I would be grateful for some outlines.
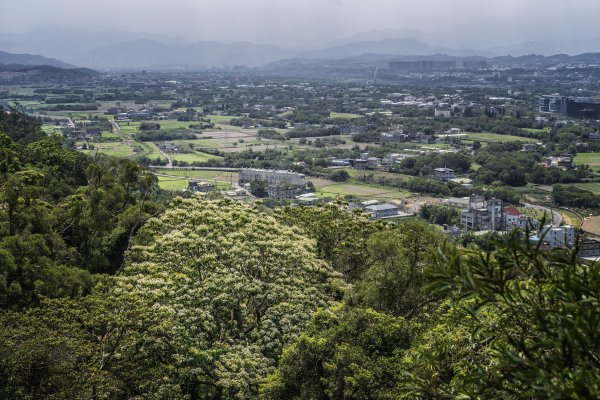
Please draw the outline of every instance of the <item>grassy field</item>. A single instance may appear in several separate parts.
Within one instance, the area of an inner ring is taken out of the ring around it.
[[[432,143],[430,144],[424,144],[420,146],[418,146],[422,149],[450,149],[452,146],[450,144],[446,143]]]
[[[563,218],[563,223],[567,225],[572,225],[577,228],[581,227],[582,223],[581,219],[575,214],[574,213],[564,209],[557,209],[557,210],[561,215]]]
[[[121,133],[126,134],[131,134],[131,135],[136,133],[139,132],[139,128],[140,124],[139,122],[117,122],[120,128]]]
[[[235,118],[231,116],[215,115],[209,115],[204,118],[206,119],[210,119],[211,122],[217,124],[224,124],[226,125],[230,123],[231,119]]]
[[[89,154],[93,154],[97,152],[108,156],[124,158],[122,157],[132,157],[137,155],[134,147],[128,142],[105,142],[103,143],[94,143],[94,149],[88,150],[83,151]]]
[[[238,181],[239,175],[237,172],[214,171],[198,170],[166,169],[160,169],[156,170],[156,174],[168,175],[180,178],[200,179],[228,183],[234,183]]]
[[[356,179],[360,177],[372,175],[375,178],[386,178],[392,180],[402,180],[410,177],[407,175],[400,174],[381,171],[371,171],[359,170],[348,168],[346,170],[351,178]]]
[[[362,116],[358,114],[350,113],[330,112],[330,118],[333,119],[352,119],[361,118]]]
[[[530,142],[534,143],[538,140],[531,138],[527,138],[509,135],[504,135],[486,132],[480,133],[474,133],[466,132],[468,140],[474,140],[482,142],[504,142],[515,141]]]
[[[172,160],[182,161],[190,163],[197,162],[205,162],[211,159],[222,159],[222,157],[206,153],[200,152],[195,152],[193,153],[171,154],[169,155]]]
[[[533,133],[546,134],[550,132],[550,128],[539,129],[533,128],[524,128],[524,130]]]
[[[596,182],[592,183],[579,183],[572,185],[579,188],[590,191],[596,194],[600,194],[600,183]]]
[[[215,183],[218,189],[222,189],[224,190],[231,189],[231,182],[237,182],[237,173],[232,173],[229,177],[229,173],[220,171],[202,171],[180,170],[164,170],[157,170],[156,174],[159,180],[159,187],[166,190],[182,190],[186,188],[190,179],[201,179]]]
[[[174,178],[162,176],[158,176],[159,184],[159,188],[166,190],[172,190],[181,191],[187,188],[188,184],[187,180],[180,178]]]
[[[151,142],[134,142],[133,146],[137,147],[141,150],[138,152],[138,156],[144,156],[153,159],[159,158],[165,160],[167,159],[160,152],[159,148],[155,143]]]
[[[517,187],[513,188],[513,190],[523,196],[523,199],[528,202],[537,203],[543,203],[551,201],[552,186],[536,185],[528,184],[527,186],[521,187]]]
[[[83,150],[84,153],[91,154],[98,153],[113,157],[124,158],[148,157],[152,159],[161,158],[159,159],[167,160],[160,152],[155,143],[149,142],[120,141],[122,142],[111,142],[93,143],[94,148],[89,150]]]
[[[412,194],[407,191],[389,188],[385,188],[372,185],[353,183],[337,183],[329,184],[318,188],[318,183],[313,180],[317,189],[317,195],[320,197],[327,197],[334,198],[338,196],[352,195],[359,198],[368,199],[386,200],[399,199],[408,197]]]
[[[42,130],[47,133],[60,133],[60,129],[55,125],[42,125]]]
[[[167,131],[177,129],[189,129],[189,125],[195,124],[193,123],[195,122],[186,121],[166,120],[157,121],[160,125],[160,129],[163,130]]]
[[[110,131],[103,131],[105,132],[101,132],[101,137],[107,139],[115,139],[122,138],[122,135],[116,134]]]
[[[600,170],[600,153],[578,153],[574,159],[575,164],[580,165],[584,164],[588,164],[592,169],[596,170]]]

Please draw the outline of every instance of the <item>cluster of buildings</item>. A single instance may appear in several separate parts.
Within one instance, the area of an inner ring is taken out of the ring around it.
[[[356,159],[339,159],[334,157],[330,158],[330,165],[336,167],[351,167],[358,170],[380,170],[385,171],[389,170],[389,167],[399,162],[403,159],[409,157],[414,157],[414,155],[406,154],[394,153],[382,158],[371,156],[368,152],[364,152]]]
[[[566,169],[570,169],[574,167],[574,160],[572,155],[568,154],[569,155],[565,155],[553,157],[547,157],[543,165],[546,167],[554,167]]]
[[[112,107],[107,109],[104,115],[113,115],[115,120],[120,121],[136,121],[152,119],[153,117],[153,113],[151,109],[143,108],[139,110],[131,110],[123,111],[117,107]]]
[[[343,159],[332,157],[329,160],[331,167],[350,167],[359,170],[370,170],[389,171],[391,167],[407,158],[415,157],[415,154],[399,153],[393,153],[383,157],[378,157],[370,156],[368,152],[361,153],[359,158],[353,159],[345,158]],[[455,171],[452,169],[444,167],[434,168],[432,177],[438,180],[445,182],[453,180],[455,177]]]
[[[545,113],[551,113],[563,115],[575,118],[598,120],[600,119],[600,100],[586,97],[572,97],[557,95],[547,95],[549,96],[544,96],[539,99],[539,111]]]
[[[539,227],[539,221],[524,215],[518,210],[512,207],[505,207],[502,200],[493,198],[486,200],[485,196],[478,195],[474,195],[469,197],[455,198],[450,198],[444,201],[445,205],[461,209],[460,223],[463,228],[476,231],[510,231],[516,228],[528,228],[536,231]]]
[[[453,70],[457,68],[457,64],[455,60],[448,61],[426,60],[422,60],[418,61],[391,61],[389,64],[389,68],[393,70],[402,71],[422,72],[438,70]]]
[[[382,142],[394,142],[401,143],[405,142],[422,143],[429,143],[432,139],[432,137],[421,132],[405,133],[401,130],[394,132],[382,132],[380,136]]]
[[[170,153],[177,153],[181,152],[179,147],[176,143],[167,141],[163,142],[159,143],[158,147],[161,152],[172,154]]]
[[[193,193],[202,193],[206,194],[211,192],[215,190],[217,186],[213,183],[205,181],[199,180],[192,180],[188,182],[188,186],[186,190]]]
[[[266,182],[268,197],[272,199],[294,199],[306,191],[306,182],[305,175],[296,172],[284,170],[273,170],[249,168],[240,169],[239,176],[239,184],[243,186],[248,186],[255,181],[261,181]]]
[[[463,229],[478,231],[502,231],[509,232],[515,229],[529,229],[533,233],[528,239],[533,243],[541,243],[541,247],[548,250],[558,248],[571,248],[577,244],[579,245],[578,257],[594,261],[600,259],[600,240],[593,238],[580,239],[578,243],[577,230],[573,225],[556,226],[551,224],[540,226],[540,222],[523,214],[517,209],[513,207],[505,207],[501,199],[487,199],[483,196],[474,195],[470,197],[456,198],[450,198],[444,201],[445,205],[461,209],[460,224]],[[448,233],[458,235],[462,232],[461,228],[453,226],[445,226],[444,230]]]

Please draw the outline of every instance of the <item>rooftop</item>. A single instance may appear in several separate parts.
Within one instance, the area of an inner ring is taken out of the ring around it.
[[[394,205],[385,203],[387,204],[379,204],[366,207],[367,210],[374,211],[380,211],[387,210],[398,209],[398,207]]]
[[[517,208],[511,207],[506,207],[504,210],[505,213],[509,215],[518,216],[522,215],[523,214],[516,209]]]

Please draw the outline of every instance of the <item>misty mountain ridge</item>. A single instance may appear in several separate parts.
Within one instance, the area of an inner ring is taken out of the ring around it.
[[[394,39],[385,39],[370,41],[348,43],[316,51],[305,52],[298,55],[299,57],[312,58],[331,58],[346,57],[365,54],[413,55],[421,55],[442,53],[445,54],[459,56],[471,56],[475,55],[486,56],[491,56],[495,54],[486,51],[465,49],[453,49],[439,46],[431,45],[415,38],[398,38]]]
[[[107,69],[178,68],[206,68],[233,65],[260,66],[275,60],[293,56],[290,51],[274,45],[259,45],[247,42],[223,43],[212,41],[208,41],[193,43],[166,43],[154,40],[140,39],[97,48],[90,51],[78,60],[79,65],[95,68]]]
[[[421,31],[409,29],[399,29],[387,28],[385,29],[377,29],[356,33],[346,37],[334,40],[324,47],[332,47],[352,43],[373,41],[377,41],[387,39],[402,39],[411,38],[423,41],[427,41],[431,40],[431,36]]]
[[[213,41],[204,41],[195,43],[183,42],[173,42],[167,43],[155,40],[143,39],[123,42],[91,50],[76,61],[77,65],[100,69],[186,68],[190,69],[240,65],[251,67],[263,66],[272,62],[292,58],[320,59],[349,57],[367,54],[380,54],[393,56],[402,55],[435,54],[447,54],[455,56],[493,56],[491,52],[463,49],[453,49],[431,45],[413,37],[348,43],[319,50],[305,51],[298,52],[273,45],[261,45],[248,42],[225,43]]]
[[[490,58],[509,54],[515,57],[536,54],[548,56],[567,52],[563,48],[576,45],[569,42],[543,42],[529,41],[514,45],[490,47],[483,50],[441,45],[444,40],[434,40],[432,35],[414,30],[398,29],[383,29],[357,33],[350,36],[332,41],[310,50],[295,50],[275,45],[246,42],[191,41],[180,37],[169,37],[131,32],[107,32],[83,31],[81,35],[76,35],[67,29],[49,32],[41,31],[25,34],[3,34],[0,38],[0,49],[17,53],[16,49],[38,49],[44,51],[34,52],[45,56],[33,56],[21,53],[21,58],[0,60],[3,64],[52,65],[68,68],[74,65],[85,67],[109,70],[127,69],[131,70],[148,69],[196,69],[240,65],[251,67],[261,67],[276,62],[296,59],[319,60],[343,59],[371,55],[393,57],[442,54],[457,57],[482,56]],[[578,54],[600,50],[600,42],[596,39],[580,40]],[[24,59],[28,56],[41,58]]]
[[[0,64],[9,65],[13,64],[22,65],[29,65],[27,66],[36,65],[34,66],[44,65],[62,68],[74,68],[74,66],[53,58],[49,58],[38,55],[26,54],[19,54],[9,53],[4,51],[0,51]]]
[[[276,61],[294,58],[319,59],[343,58],[371,54],[398,56],[444,54],[459,57],[477,56],[492,57],[511,55],[516,57],[525,55],[538,54],[548,56],[565,52],[558,46],[543,46],[543,43],[529,42],[503,48],[479,49],[454,48],[430,44],[420,39],[409,37],[402,38],[371,40],[346,43],[310,51],[297,51],[273,45],[244,42],[225,43],[214,41],[189,42],[172,40],[168,42],[155,40],[143,39],[122,42],[93,49],[75,60],[77,65],[102,69],[185,68],[190,69],[242,65],[253,67],[263,66]],[[375,31],[359,37],[377,36],[388,33],[387,31]]]

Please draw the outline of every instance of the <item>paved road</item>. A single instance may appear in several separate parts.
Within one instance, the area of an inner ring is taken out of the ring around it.
[[[532,209],[535,209],[545,211],[548,213],[552,213],[553,219],[553,225],[558,226],[562,223],[563,218],[561,214],[558,212],[551,209],[547,207],[531,204],[527,203],[523,203],[525,207]]]
[[[164,166],[164,168],[171,169],[173,169],[172,160],[170,156],[166,153],[161,150],[160,153],[161,154],[166,157],[168,161],[167,165]]]

